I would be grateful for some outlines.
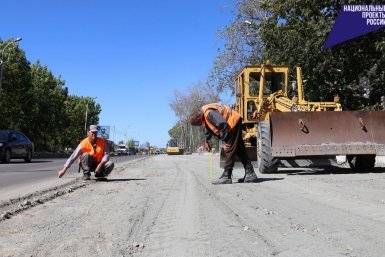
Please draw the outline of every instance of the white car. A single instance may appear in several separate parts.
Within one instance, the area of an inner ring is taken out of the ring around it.
[[[116,151],[118,155],[128,155],[129,153],[129,152],[126,146],[124,145],[118,145],[117,149]]]

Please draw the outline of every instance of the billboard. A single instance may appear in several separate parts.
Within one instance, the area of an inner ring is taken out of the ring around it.
[[[329,48],[333,46],[363,35],[385,28],[385,5],[343,5],[343,7],[340,11],[337,17],[333,27],[326,40],[324,44],[325,48]]]
[[[98,126],[98,136],[103,138],[108,139],[110,138],[110,126]]]

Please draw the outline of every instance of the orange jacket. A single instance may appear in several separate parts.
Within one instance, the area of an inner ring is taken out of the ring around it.
[[[205,123],[216,136],[219,136],[219,130],[212,124],[208,118],[208,114],[210,110],[214,110],[219,112],[222,116],[226,122],[228,126],[229,131],[230,130],[235,127],[238,122],[241,118],[239,113],[227,106],[219,103],[212,103],[202,106],[202,108],[201,108],[204,114],[204,119]]]
[[[106,144],[106,140],[102,138],[97,138],[96,143],[94,148],[88,138],[84,138],[80,143],[81,151],[84,153],[88,153],[95,158],[96,162],[99,163],[100,163],[105,153]]]

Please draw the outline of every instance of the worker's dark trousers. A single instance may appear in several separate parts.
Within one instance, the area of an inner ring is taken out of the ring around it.
[[[84,174],[90,174],[90,172],[94,172],[97,166],[97,162],[96,161],[90,154],[86,153],[85,153],[81,155],[80,160],[80,166],[83,171]],[[114,167],[114,163],[110,161],[109,161],[105,163],[104,167],[101,168],[101,173],[100,171],[99,177],[105,177],[109,175],[113,169]]]
[[[236,125],[230,132],[229,138],[226,143],[230,145],[230,146],[225,153],[225,158],[224,173],[230,178],[231,178],[232,172],[234,165],[236,156],[239,158],[243,165],[247,173],[248,172],[254,172],[251,162],[248,157],[242,137],[242,134],[241,119]]]

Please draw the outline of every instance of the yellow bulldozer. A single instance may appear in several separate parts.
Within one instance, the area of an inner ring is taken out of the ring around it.
[[[301,68],[296,66],[296,80],[289,84],[289,67],[266,64],[254,66],[244,67],[236,78],[235,89],[236,98],[235,109],[241,114],[243,121],[243,137],[249,157],[258,163],[258,168],[261,173],[272,173],[277,171],[277,167],[285,161],[290,163],[297,159],[332,159],[340,155],[345,156],[351,168],[360,171],[367,171],[374,168],[376,155],[385,155],[385,111],[343,111],[337,95],[331,102],[313,102],[305,100]],[[223,152],[220,159],[223,166]]]
[[[174,138],[173,138],[168,141],[166,149],[166,153],[169,155],[183,155],[184,151],[184,148],[180,145],[178,144],[178,140]]]

